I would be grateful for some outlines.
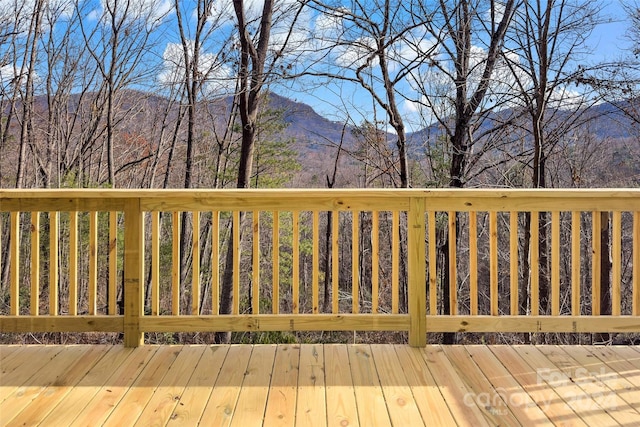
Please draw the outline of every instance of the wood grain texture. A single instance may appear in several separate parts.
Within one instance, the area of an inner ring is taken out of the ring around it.
[[[341,426],[358,425],[358,412],[354,390],[353,380],[351,374],[348,351],[345,346],[337,345],[325,345],[324,347],[326,407],[326,411],[325,425],[332,426]]]
[[[302,345],[300,349],[299,372],[297,391],[296,413],[295,417],[297,425],[301,425],[313,427],[326,425],[327,420],[326,416],[327,406],[325,391],[325,371],[324,346],[319,344],[314,344],[310,345]]]
[[[510,373],[510,374],[526,392],[530,397],[540,408],[544,413],[548,420],[553,423],[569,423],[575,426],[585,426],[587,425],[573,410],[556,392],[553,387],[544,385],[540,376],[540,372],[536,372],[520,355],[520,351],[521,347],[500,346],[490,348],[496,357]]]
[[[73,406],[73,410],[64,414],[66,424],[70,426],[102,425],[134,384],[141,372],[157,352],[158,347],[152,346],[144,346],[139,348],[119,366],[114,370],[104,384],[96,391],[85,397],[78,397]]]
[[[260,425],[265,415],[265,410],[271,382],[275,356],[277,347],[276,345],[262,345],[253,347],[248,365],[245,371],[241,389],[238,398],[232,420],[230,425],[240,427],[256,425]]]
[[[371,350],[369,345],[363,344],[358,345],[352,345],[347,347],[350,368],[358,411],[358,418],[361,425],[377,425],[382,426],[391,425],[391,421],[389,415],[385,402],[385,398],[380,385],[380,381]]]
[[[370,346],[376,369],[392,425],[409,426],[419,426],[424,425],[418,406],[410,388],[409,383],[402,369],[398,369],[402,366],[393,346],[377,344]]]
[[[640,416],[640,349],[628,346],[445,346],[431,345],[419,350],[405,345],[282,344],[278,345],[232,345],[144,346],[133,348],[118,346],[0,346],[0,425],[216,425],[301,426],[388,425],[417,426],[432,425],[489,426],[500,425],[637,425]]]
[[[244,377],[251,354],[252,348],[234,345],[232,345],[227,352],[221,369],[215,384],[215,389],[211,390],[210,396],[202,413],[199,420],[216,426],[229,425],[235,412],[236,405],[241,389]]]
[[[210,398],[228,352],[230,346],[224,345],[218,345],[214,346],[204,346],[204,350],[200,358],[195,366],[183,392],[180,397],[178,402],[169,418],[168,425],[174,426],[196,426],[200,422],[200,418]]]
[[[278,345],[275,356],[271,381],[269,387],[268,398],[264,415],[264,423],[268,425],[277,426],[294,426],[296,421],[296,410],[300,357],[300,345]]]

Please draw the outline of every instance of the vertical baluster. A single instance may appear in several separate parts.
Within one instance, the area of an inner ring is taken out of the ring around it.
[[[632,298],[633,298],[632,309],[634,316],[640,316],[640,211],[636,211],[633,215],[633,280],[632,278],[633,283]]]
[[[539,212],[531,212],[530,236],[531,234],[530,243],[530,260],[531,275],[530,279],[531,283],[531,293],[530,297],[531,303],[531,315],[536,316],[539,314],[539,238]]]
[[[612,310],[611,314],[618,317],[621,313],[621,286],[622,276],[621,271],[622,255],[622,214],[619,210],[613,213],[612,220]]]
[[[591,314],[594,316],[600,315],[601,309],[600,305],[601,287],[600,274],[601,276],[601,219],[600,212],[593,211],[592,214],[592,257],[591,261],[592,267],[592,276],[591,280],[592,290],[592,310]]]
[[[490,259],[490,299],[491,297],[490,306],[490,314],[496,317],[499,313],[499,303],[498,280],[498,235],[497,212],[493,211],[489,213],[489,221],[490,229],[489,233]]]
[[[580,243],[581,226],[580,221],[581,213],[577,211],[573,211],[572,214],[571,239],[571,250],[572,254],[571,259],[571,276],[572,278],[571,293],[572,316],[577,316],[581,314],[581,250]]]
[[[212,303],[212,314],[215,315],[219,314],[219,281],[220,277],[219,275],[220,271],[219,246],[219,211],[212,211],[212,246],[211,259],[212,271],[211,275]]]
[[[14,316],[19,315],[20,302],[19,297],[20,259],[19,261],[20,247],[20,212],[11,212],[10,217],[11,238],[10,243],[10,296],[11,300],[10,309],[10,314]]]
[[[510,315],[519,315],[519,307],[518,266],[518,212],[512,211],[510,213]]]
[[[359,212],[353,210],[352,215],[352,313],[357,314],[359,311]]]
[[[239,211],[233,211],[233,246],[232,244],[233,251],[233,290],[232,288],[233,301],[232,314],[236,315],[239,314],[240,286],[240,273],[241,251],[240,243],[241,229],[240,231],[241,223],[241,216]]]
[[[272,242],[273,246],[272,251],[272,288],[273,286],[272,295],[272,314],[279,314],[279,303],[280,299],[279,294],[279,253],[280,249],[279,236],[279,211],[273,211],[273,235]]]
[[[118,274],[117,263],[118,247],[117,228],[118,212],[112,210],[109,214],[109,267],[108,290],[108,313],[112,315],[117,314],[117,294]]]
[[[151,214],[152,225],[151,223],[151,302],[151,313],[155,316],[159,315],[160,311],[160,298],[159,294],[160,290],[160,246],[159,242],[160,234],[160,211],[153,211]]]
[[[555,316],[560,315],[560,212],[554,210],[551,214],[551,222],[552,220],[551,229],[551,314]]]
[[[260,219],[260,215],[259,211],[253,211],[252,214],[252,289],[252,314],[259,314],[260,288],[260,239],[259,235],[260,231],[260,227],[259,223]]]
[[[77,315],[78,305],[78,211],[69,212],[70,217],[69,258],[69,314],[73,316]]]
[[[339,226],[340,212],[335,210],[332,214],[332,242],[331,246],[332,250],[332,313],[337,314],[339,311],[339,249],[338,245],[339,239]]]
[[[49,315],[55,316],[58,315],[59,299],[58,293],[59,283],[59,212],[49,212],[50,233],[49,240],[50,255],[49,262]]]
[[[478,284],[477,275],[478,271],[477,260],[477,254],[478,250],[477,245],[477,211],[469,211],[469,277],[470,299],[470,315],[478,315]]]
[[[429,245],[428,249],[429,255],[429,298],[430,302],[429,307],[429,315],[437,315],[437,259],[436,246],[437,242],[436,229],[436,213],[433,211],[428,211],[428,231]]]
[[[371,240],[372,254],[371,281],[372,291],[372,313],[379,313],[379,211],[372,211],[372,218]]]
[[[457,315],[457,275],[456,244],[457,240],[456,229],[456,212],[450,211],[448,215],[449,251],[449,272],[450,310],[451,315]]]
[[[180,283],[181,279],[180,268],[181,264],[180,253],[180,231],[181,225],[180,212],[173,212],[172,215],[172,315],[180,315]]]
[[[392,299],[392,313],[397,314],[399,311],[399,257],[400,253],[399,249],[400,245],[399,228],[400,230],[399,211],[393,211],[392,214],[392,279],[391,283],[392,287],[391,293]]]
[[[88,311],[89,315],[95,315],[97,314],[98,264],[97,248],[98,246],[98,212],[93,211],[89,213],[89,272],[88,295]]]
[[[40,217],[40,212],[31,212],[31,289],[30,298],[30,314],[36,317],[39,313],[40,293]]]
[[[196,316],[200,314],[200,291],[201,287],[200,282],[200,217],[201,215],[199,211],[194,211],[192,214],[192,230],[193,235],[192,256],[192,315]]]
[[[312,313],[316,315],[319,311],[319,241],[319,211],[313,211],[312,230],[312,271]]]
[[[293,254],[292,281],[293,293],[292,297],[293,301],[293,314],[299,314],[299,287],[300,285],[299,280],[300,274],[299,267],[300,259],[299,255],[300,251],[299,236],[299,211],[292,211],[292,250]]]

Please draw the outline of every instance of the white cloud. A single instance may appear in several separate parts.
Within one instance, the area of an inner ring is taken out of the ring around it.
[[[316,50],[330,50],[332,54],[330,57],[335,65],[353,70],[366,65],[372,69],[380,64],[375,53],[378,49],[376,39],[354,23],[347,9],[339,9],[330,14],[320,14],[316,17],[313,27],[313,36]],[[419,26],[409,31],[389,45],[383,47],[388,60],[389,71],[393,72],[434,55],[437,47],[437,42],[434,38],[426,36],[430,33],[425,26]]]
[[[199,59],[199,65],[198,70],[205,82],[202,89],[206,96],[218,96],[233,90],[235,83],[233,76],[232,70],[227,66],[218,62],[216,56],[210,53],[201,53]],[[159,83],[164,86],[171,86],[183,84],[186,70],[185,66],[184,53],[182,45],[177,43],[168,43],[163,54],[163,69],[157,78]],[[192,57],[194,44],[191,40],[188,55]]]
[[[578,108],[584,105],[585,101],[585,97],[580,93],[565,86],[555,87],[555,90],[550,94],[549,101],[549,107],[564,110],[569,110]]]
[[[300,10],[301,4],[296,0],[284,0],[276,3],[270,39],[271,49],[279,54],[290,55],[297,57],[302,53],[309,50],[310,42],[313,37],[310,27],[310,23],[312,19],[312,11],[307,6]]]
[[[20,1],[10,0],[0,0],[0,22],[4,25],[12,26],[11,31],[26,34],[29,30],[36,4],[36,0],[24,0]],[[74,13],[74,5],[72,0],[50,0],[44,3],[45,15],[50,15],[59,17],[63,19],[68,19]],[[43,33],[50,30],[48,21],[45,18],[41,23]]]
[[[109,10],[114,10],[118,20],[124,19],[129,22],[146,21],[148,25],[156,25],[166,17],[173,7],[171,0],[129,0],[125,1],[119,0],[100,0],[100,7],[89,12],[87,18],[97,21],[102,19],[110,21]]]
[[[93,22],[99,21],[103,12],[99,9],[94,9],[87,13],[85,17],[88,21]]]
[[[420,110],[420,104],[415,101],[405,100],[402,105],[403,107],[403,111],[408,114],[415,114],[419,112]]]
[[[8,90],[11,83],[15,78],[16,74],[13,65],[6,65],[1,67],[0,68],[0,87],[3,92]]]
[[[16,82],[23,87],[26,85],[27,75],[26,70],[22,70],[20,66],[6,65],[1,67],[0,68],[0,93],[4,94],[5,93],[14,90]],[[34,86],[39,84],[43,81],[38,73],[34,72],[32,76]]]
[[[374,39],[370,37],[362,37],[350,43],[338,46],[335,50],[336,54],[335,61],[336,64],[342,67],[355,69],[364,66],[376,48],[376,43]],[[369,67],[374,66],[378,63],[377,58],[373,58],[369,64]]]
[[[314,38],[317,48],[324,49],[332,46],[336,41],[341,39],[344,31],[341,13],[339,9],[336,14],[319,13],[312,25],[313,27]]]
[[[309,7],[304,7],[301,12],[302,3],[298,0],[275,0],[269,44],[270,53],[283,56],[284,62],[292,58],[299,59],[302,54],[306,54],[311,50],[311,46],[314,36],[310,25],[313,13]],[[235,11],[231,0],[221,0],[213,3],[209,19],[210,23],[218,28],[225,28],[225,33],[231,29],[236,33],[238,32],[230,27],[236,23]],[[258,30],[264,6],[264,0],[245,0],[245,18],[248,24],[250,33]],[[195,9],[192,13],[192,17],[196,16]]]
[[[436,58],[441,68],[428,66],[415,70],[407,80],[409,88],[406,92],[407,98],[412,99],[403,105],[405,113],[414,120],[419,117],[422,124],[427,125],[434,123],[437,117],[446,118],[454,114],[456,91],[455,84],[451,77],[456,74],[452,65],[443,54]],[[519,72],[518,77],[525,87],[530,87],[530,79],[519,69],[520,57],[514,53],[507,53],[507,57],[512,67],[501,58],[496,63],[486,95],[483,101],[483,108],[491,107],[502,109],[520,105],[522,101],[518,96],[520,91],[511,68]],[[481,80],[486,58],[486,51],[478,46],[472,46],[467,94],[472,94],[477,88]]]
[[[400,40],[389,48],[387,53],[389,60],[389,70],[393,72],[404,69],[412,65],[415,65],[421,62],[427,62],[429,59],[437,56],[437,51],[438,41],[432,38],[426,38],[412,34],[407,34],[405,38]]]
[[[264,8],[264,0],[245,0],[244,3],[245,9],[245,13],[248,19],[256,19],[261,16]]]
[[[501,22],[504,16],[505,10],[505,5],[502,3],[498,2],[492,3],[494,6],[493,12],[494,18],[494,23],[498,23]],[[487,22],[491,23],[492,10],[489,8],[486,13],[486,18]]]
[[[233,5],[231,1],[214,1],[211,7],[210,16],[209,20],[218,22],[223,23],[227,22],[232,23],[234,19],[235,15]],[[195,8],[192,15],[195,18],[197,14],[197,10]]]
[[[212,16],[216,17],[223,17],[229,20],[235,20],[235,12],[232,0],[219,0],[213,2],[212,9]],[[262,15],[264,7],[264,0],[246,0],[243,2],[245,7],[244,10],[246,20],[250,22],[259,20]],[[299,0],[276,0],[274,6],[274,17],[282,14],[287,11],[294,9],[300,6]]]

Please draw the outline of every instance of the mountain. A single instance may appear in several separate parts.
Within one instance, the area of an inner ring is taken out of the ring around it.
[[[349,146],[354,140],[351,126],[345,127],[343,123],[332,121],[320,115],[309,105],[289,99],[271,92],[269,96],[270,108],[284,110],[284,119],[288,126],[285,131],[285,135],[296,139],[297,143],[310,149],[317,149],[328,146],[335,146],[339,144],[341,139],[344,138],[344,142]]]
[[[296,153],[300,168],[289,185],[296,187],[326,187],[328,178],[337,171],[335,187],[370,185],[373,169],[384,172],[374,178],[390,180],[383,185],[391,185],[395,175],[388,157],[395,155],[395,135],[386,133],[387,150],[367,150],[367,169],[357,156],[364,153],[358,143],[353,126],[330,120],[317,113],[311,106],[271,92],[268,108],[280,110],[284,120],[288,125],[278,138],[292,145],[288,148]],[[185,160],[184,132],[187,123],[179,104],[162,96],[134,91],[120,92],[120,101],[117,105],[115,145],[121,179],[133,186],[147,186],[147,181],[159,176],[170,177],[169,186],[179,187]],[[29,155],[43,161],[38,177],[44,182],[57,177],[74,179],[79,164],[88,180],[104,182],[106,167],[104,156],[105,121],[100,98],[90,93],[70,97],[51,103],[56,109],[51,115],[48,109],[49,101],[44,95],[34,98],[34,142],[29,145]],[[557,172],[566,175],[569,168],[584,167],[585,171],[575,173],[599,177],[597,182],[584,185],[628,185],[629,179],[640,181],[639,150],[632,120],[620,113],[620,105],[602,103],[592,107],[585,113],[593,118],[569,139],[563,135],[555,151]],[[196,157],[199,165],[215,161],[228,122],[233,97],[224,97],[200,104],[197,113],[197,138]],[[523,148],[530,151],[532,143],[527,141],[525,128],[530,125],[524,117],[519,126],[513,126],[494,139],[505,144],[498,149],[491,148],[481,162],[528,161],[522,154]],[[22,106],[18,102],[13,109],[14,114],[8,124],[6,138],[0,154],[1,185],[10,186],[17,171]],[[408,134],[408,155],[421,163],[419,167],[431,167],[425,163],[425,145],[432,143],[444,131],[436,125]],[[488,116],[480,125],[477,133],[488,130],[511,115],[513,111],[505,110]],[[50,127],[47,120],[55,120],[54,128],[59,130],[48,139]],[[50,162],[52,150],[57,153],[58,167]],[[483,152],[482,139],[473,149],[475,153]],[[181,123],[180,133],[173,138],[177,123]],[[486,176],[487,182],[493,182],[501,177]],[[9,107],[4,105],[4,118],[10,113]],[[625,101],[632,108],[635,101]],[[236,125],[235,141],[239,138]],[[592,169],[596,161],[598,172]],[[567,161],[566,154],[574,156]],[[343,151],[337,149],[341,142]]]
[[[588,108],[580,114],[578,119],[568,112],[560,110],[551,110],[546,114],[547,118],[553,117],[560,127],[567,127],[573,131],[577,130],[584,134],[588,133],[601,140],[617,141],[626,139],[632,136],[634,125],[633,121],[620,110],[625,107],[633,101],[626,101],[620,105],[616,105],[609,103],[601,103]],[[476,130],[476,136],[485,133],[510,121],[514,124],[511,130],[519,128],[525,129],[530,126],[530,119],[525,112],[521,112],[518,119],[518,112],[510,109],[488,114]],[[409,145],[416,145],[423,144],[428,141],[432,141],[438,136],[444,134],[440,125],[436,124],[408,134]],[[575,126],[570,124],[575,122],[579,124]],[[527,134],[523,131],[522,136]]]

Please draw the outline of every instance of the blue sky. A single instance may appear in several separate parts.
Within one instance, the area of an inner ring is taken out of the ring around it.
[[[630,42],[625,39],[625,32],[627,31],[628,23],[620,1],[608,2],[604,9],[604,13],[610,18],[610,22],[602,24],[596,28],[591,37],[591,44],[595,50],[593,60],[596,61],[602,60],[603,61],[618,59]]]

